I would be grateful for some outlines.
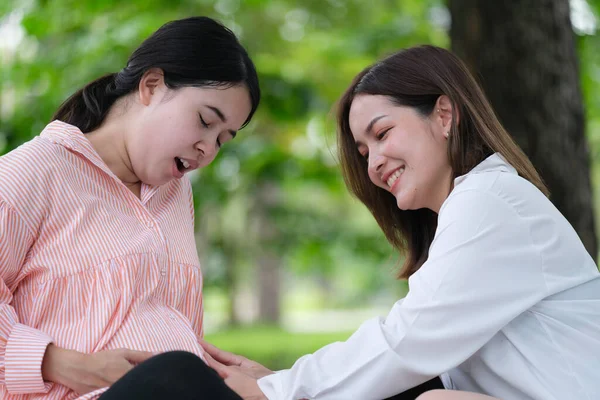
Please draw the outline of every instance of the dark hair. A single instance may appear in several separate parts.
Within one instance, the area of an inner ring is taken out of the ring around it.
[[[492,153],[498,152],[517,170],[520,175],[531,182],[547,195],[547,190],[539,175],[527,157],[500,123],[483,91],[460,59],[445,49],[427,45],[402,50],[368,67],[358,74],[340,99],[338,106],[338,148],[344,179],[349,190],[364,203],[374,216],[389,242],[397,249],[406,254],[406,259],[398,274],[398,278],[407,278],[421,267],[428,257],[429,249],[437,227],[437,214],[429,209],[409,210],[400,210],[393,195],[373,184],[369,179],[366,160],[358,152],[349,124],[349,112],[354,99],[358,94],[381,95],[388,96],[395,105],[413,107],[422,116],[430,116],[440,95],[447,95],[453,106],[453,121],[448,140],[448,158],[455,178],[468,172]]]
[[[188,86],[205,87],[205,86],[226,88],[242,84],[248,88],[251,101],[251,111],[243,126],[250,121],[260,102],[260,91],[255,66],[233,32],[218,22],[208,17],[192,17],[166,23],[142,43],[131,55],[125,68],[119,72],[106,75],[90,83],[67,99],[60,107],[52,118],[77,126],[82,132],[87,133],[99,127],[117,99],[137,90],[140,80],[145,72],[151,68],[160,68],[164,73],[164,79],[166,86],[172,89]]]

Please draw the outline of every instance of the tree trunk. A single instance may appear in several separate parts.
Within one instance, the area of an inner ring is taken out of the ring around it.
[[[271,212],[272,208],[277,206],[280,200],[280,189],[275,183],[267,181],[262,181],[258,185],[254,214],[257,223],[256,225],[260,248],[257,260],[257,271],[258,283],[257,281],[259,313],[258,318],[262,323],[279,324],[281,315],[280,309],[281,295],[281,259],[273,249],[275,243],[277,242],[279,233],[271,219]]]
[[[239,251],[235,244],[231,245],[228,245],[228,240],[224,237],[221,245],[224,250],[225,258],[225,290],[229,300],[227,313],[228,315],[228,325],[232,327],[240,326],[241,319],[238,313],[240,300],[239,286],[237,280],[238,271],[237,266],[239,262],[237,252]]]
[[[279,324],[281,315],[280,308],[280,261],[279,257],[268,253],[262,255],[259,259],[258,270],[259,286],[259,313],[258,318],[262,323]]]
[[[448,0],[452,18],[451,35],[452,50],[466,62],[479,79],[501,121],[530,158],[549,188],[552,201],[574,227],[592,257],[597,258],[597,243],[594,220],[588,149],[584,131],[584,113],[574,35],[571,24],[569,0],[521,0],[501,1],[479,0]]]

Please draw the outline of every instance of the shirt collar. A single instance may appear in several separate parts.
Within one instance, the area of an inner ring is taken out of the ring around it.
[[[121,183],[121,181],[108,167],[96,151],[89,140],[85,136],[79,128],[75,126],[59,120],[54,120],[43,130],[40,136],[71,151],[79,154],[114,179]],[[141,189],[141,200],[144,205],[158,190],[160,187],[148,185],[142,182]]]
[[[58,120],[54,120],[43,130],[40,136],[71,151],[79,154],[105,172],[116,178],[112,172],[98,154],[90,142],[78,127]]]
[[[518,174],[517,173],[516,169],[508,163],[504,157],[499,153],[494,153],[488,157],[476,166],[470,171],[466,174],[455,178],[454,183],[455,186],[461,183],[464,179],[470,175],[474,174],[490,172],[506,172],[514,174]]]

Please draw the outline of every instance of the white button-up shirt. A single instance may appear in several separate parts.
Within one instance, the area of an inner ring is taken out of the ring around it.
[[[387,317],[368,320],[347,341],[334,343],[301,358],[291,368],[260,379],[258,384],[269,400],[315,399],[324,400],[380,400],[404,391],[438,375],[447,388],[484,393],[506,400],[600,399],[600,273],[570,224],[539,190],[523,178],[498,154],[493,154],[467,174],[456,179],[454,188],[440,209],[437,228],[427,262],[409,278],[409,294],[394,305]]]

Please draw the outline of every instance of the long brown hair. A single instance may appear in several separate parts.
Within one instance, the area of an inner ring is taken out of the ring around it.
[[[429,209],[409,210],[400,210],[393,195],[373,184],[369,179],[366,160],[359,153],[349,125],[349,113],[354,98],[360,94],[381,95],[388,96],[396,105],[412,107],[425,117],[432,113],[439,95],[447,95],[453,106],[453,120],[448,140],[448,156],[454,178],[465,174],[490,155],[498,152],[516,169],[520,176],[528,180],[548,196],[548,191],[539,175],[527,157],[500,123],[483,91],[460,59],[447,50],[433,46],[425,45],[402,50],[368,67],[357,75],[338,103],[338,148],[344,180],[350,191],[367,206],[391,244],[406,255],[405,261],[398,274],[398,278],[407,278],[420,268],[427,259],[430,246],[437,227],[437,214]]]

